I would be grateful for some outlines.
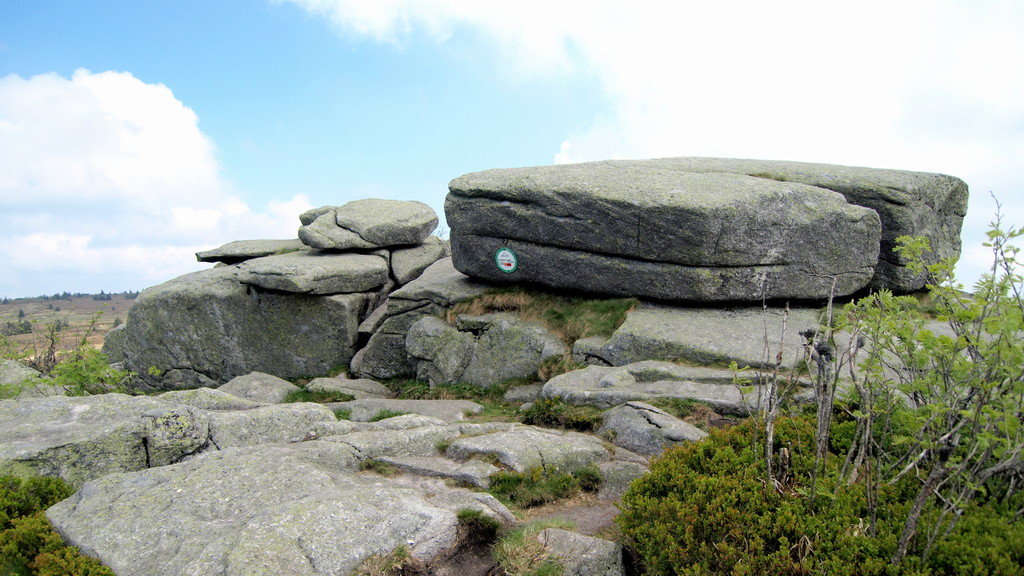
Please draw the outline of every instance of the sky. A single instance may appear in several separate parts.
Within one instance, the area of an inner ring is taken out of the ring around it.
[[[174,0],[0,0],[0,297],[28,297],[65,291],[89,293],[139,290],[210,265],[197,263],[193,254],[238,239],[295,238],[301,211],[371,197],[423,201],[442,215],[448,181],[468,171],[619,158],[694,156],[775,159],[939,172],[961,177],[972,189],[958,274],[970,285],[992,260],[981,245],[1000,202],[1005,224],[1024,226],[1024,3],[1018,0],[792,1],[588,0]]]

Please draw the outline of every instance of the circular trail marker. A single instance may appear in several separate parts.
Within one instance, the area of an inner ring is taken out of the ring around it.
[[[499,269],[500,270],[505,273],[510,273],[515,272],[518,267],[518,259],[514,252],[510,248],[502,247],[495,254],[495,261]]]

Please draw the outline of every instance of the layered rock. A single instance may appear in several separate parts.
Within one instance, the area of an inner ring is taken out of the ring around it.
[[[352,372],[372,378],[384,379],[415,375],[416,365],[406,352],[406,341],[409,330],[417,321],[427,316],[441,317],[455,304],[480,294],[489,286],[471,279],[454,269],[450,258],[444,258],[432,264],[415,280],[391,293],[382,308],[369,317],[374,321],[359,330],[369,337],[366,346],[352,362]]]
[[[567,353],[564,344],[541,327],[523,322],[512,314],[489,314],[480,316],[459,316],[454,327],[436,317],[424,317],[410,327],[406,339],[406,351],[416,365],[416,378],[435,384],[466,383],[484,387],[509,380],[536,376],[540,366],[546,359]]]
[[[327,206],[308,211],[299,217],[303,225],[299,230],[299,238],[305,245],[315,248],[337,250],[362,249],[373,249],[394,246],[420,244],[437,227],[438,219],[435,212],[427,205],[419,202],[376,199],[364,199],[350,202],[342,206],[335,207]]]
[[[787,163],[721,161],[714,159],[670,159],[645,161],[608,161],[583,164],[484,171],[452,180],[445,208],[451,233],[453,259],[457,269],[471,276],[501,282],[528,282],[556,288],[663,299],[711,302],[773,298],[819,299],[856,292],[870,283],[905,291],[921,286],[890,253],[896,235],[925,234],[944,255],[959,253],[958,233],[966,205],[966,186],[955,178],[939,175]]]
[[[352,242],[313,243],[317,249],[311,249],[298,240],[259,240],[234,242],[196,256],[202,261],[218,261],[223,264],[213,269],[186,275],[142,292],[130,312],[126,326],[109,334],[103,351],[139,375],[141,387],[160,390],[215,387],[235,377],[258,371],[289,379],[319,376],[338,366],[346,366],[370,334],[360,335],[359,327],[393,290],[416,279],[428,266],[445,254],[447,244],[430,234],[437,222],[437,215],[423,203],[372,199],[352,202],[342,207],[324,207],[301,215],[305,225],[326,218]]]
[[[879,218],[872,210],[851,205],[838,193],[810,186],[733,174],[698,174],[612,162],[489,171],[465,175],[452,181],[445,207],[451,234],[453,260],[457,269],[471,276],[502,282],[528,282],[556,288],[672,300],[708,301],[753,300],[767,298],[825,298],[831,293],[834,277],[838,294],[849,294],[865,286],[873,275],[880,236]]]

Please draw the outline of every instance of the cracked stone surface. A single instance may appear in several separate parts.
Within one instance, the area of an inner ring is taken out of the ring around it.
[[[641,455],[650,456],[659,454],[666,448],[676,444],[701,440],[707,436],[706,432],[647,403],[632,401],[606,411],[603,417],[603,425],[597,432],[601,437],[610,438],[613,444]]]
[[[299,238],[304,244],[313,248],[336,250],[385,248],[395,246],[417,245],[423,242],[438,225],[438,217],[431,207],[420,202],[377,199],[363,199],[350,202],[342,206],[334,207],[327,206],[312,210],[300,215],[302,226],[299,230]]]

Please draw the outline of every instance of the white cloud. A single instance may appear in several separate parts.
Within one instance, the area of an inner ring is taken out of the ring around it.
[[[784,159],[943,172],[963,177],[974,191],[964,234],[965,246],[978,245],[992,212],[988,191],[994,189],[1006,205],[1008,220],[1024,224],[1024,202],[1009,199],[1022,196],[1024,155],[1024,69],[1011,63],[1024,62],[1024,4],[1014,0],[921,0],[830,3],[811,0],[700,2],[641,0],[634,2],[484,2],[461,0],[363,2],[359,0],[289,0],[313,12],[327,16],[342,33],[398,44],[418,30],[441,42],[465,29],[476,33],[498,51],[497,58],[517,62],[514,74],[531,73],[541,75],[572,67],[597,74],[611,107],[578,132],[569,134],[551,157],[557,163],[600,159],[686,155]]]
[[[301,194],[286,202],[270,203],[263,212],[253,211],[221,176],[214,143],[199,130],[197,116],[161,84],[148,84],[127,73],[76,71],[70,79],[51,74],[23,78],[14,74],[0,79],[0,258],[8,268],[6,277],[0,281],[0,293],[11,296],[28,296],[65,290],[84,291],[139,289],[206,266],[196,263],[193,253],[235,239],[262,237],[294,237],[298,214],[311,206],[308,197]]]

